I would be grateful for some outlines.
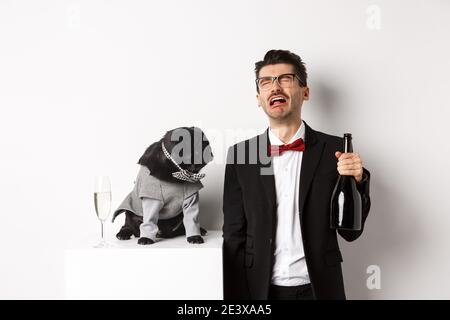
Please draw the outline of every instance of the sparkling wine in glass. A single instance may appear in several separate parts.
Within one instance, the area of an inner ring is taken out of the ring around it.
[[[100,248],[108,246],[105,240],[104,235],[104,222],[108,217],[110,213],[111,207],[111,186],[110,182],[109,177],[105,176],[99,176],[101,177],[96,177],[95,181],[94,192],[94,199],[95,209],[97,216],[101,223],[101,241],[94,247]]]

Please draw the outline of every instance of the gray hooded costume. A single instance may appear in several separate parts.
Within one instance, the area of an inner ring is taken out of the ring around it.
[[[145,237],[155,241],[156,235],[158,228],[157,223],[159,219],[163,220],[172,218],[183,212],[183,222],[186,232],[187,237],[196,235],[200,235],[200,225],[198,220],[199,208],[199,197],[198,192],[204,185],[199,181],[193,183],[182,181],[176,183],[164,181],[150,175],[150,170],[145,166],[141,165],[133,189],[124,200],[113,215],[112,222],[122,212],[126,210],[143,217],[143,222],[140,226],[141,237]]]

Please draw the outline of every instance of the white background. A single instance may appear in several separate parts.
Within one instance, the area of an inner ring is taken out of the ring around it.
[[[138,169],[136,162],[146,147],[173,127],[197,125],[205,131],[212,143],[216,161],[205,168],[204,188],[201,192],[202,223],[208,228],[221,229],[224,156],[228,145],[262,132],[268,120],[256,104],[253,68],[269,49],[290,49],[306,61],[312,97],[303,107],[303,119],[316,130],[338,135],[348,131],[353,133],[355,151],[359,152],[372,175],[371,193],[373,206],[363,236],[354,243],[340,242],[344,257],[344,274],[348,298],[371,299],[450,299],[450,244],[449,165],[450,148],[448,140],[450,48],[448,44],[450,5],[449,1],[279,1],[22,1],[0,0],[0,196],[2,200],[0,232],[0,298],[63,299],[63,251],[69,244],[100,230],[94,211],[92,190],[94,176],[105,174],[111,176],[114,208],[131,189]],[[367,267],[377,265],[381,273],[381,289],[369,290],[366,285]],[[121,227],[119,222],[106,225],[110,237]]]

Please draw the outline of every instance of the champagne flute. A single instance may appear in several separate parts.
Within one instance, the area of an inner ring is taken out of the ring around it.
[[[109,177],[105,176],[100,176],[95,178],[94,193],[94,200],[95,208],[97,216],[101,223],[101,241],[94,247],[99,248],[103,248],[108,246],[104,238],[104,222],[108,217],[110,213],[111,205],[111,186],[110,182]]]

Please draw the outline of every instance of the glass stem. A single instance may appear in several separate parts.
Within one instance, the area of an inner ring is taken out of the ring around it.
[[[104,232],[103,221],[101,221],[101,231],[102,243],[104,240]]]

